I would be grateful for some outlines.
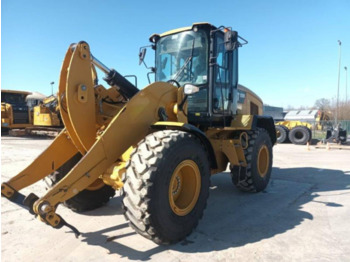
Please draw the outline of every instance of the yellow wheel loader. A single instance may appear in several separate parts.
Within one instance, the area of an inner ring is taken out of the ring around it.
[[[93,56],[87,43],[80,42],[69,47],[63,62],[60,78],[58,96],[61,116],[65,127],[48,148],[24,170],[1,186],[1,195],[28,209],[42,221],[55,228],[67,226],[79,235],[79,231],[55,212],[58,204],[63,203],[77,211],[95,208],[107,202],[116,190],[122,190],[123,206],[126,218],[135,231],[159,244],[175,243],[190,234],[203,214],[209,193],[210,176],[226,170],[229,164],[233,183],[241,190],[255,192],[263,191],[269,183],[272,166],[272,147],[276,141],[276,132],[272,118],[255,115],[237,115],[238,48],[247,42],[234,31],[226,27],[216,27],[207,23],[198,23],[191,26],[151,36],[151,46],[155,51],[155,81],[140,91],[115,70],[111,70]],[[52,187],[44,196],[39,197],[32,193],[25,197],[18,191],[48,176],[53,180]],[[107,89],[97,82],[96,68],[106,73]],[[141,48],[140,60],[142,64],[147,49]]]

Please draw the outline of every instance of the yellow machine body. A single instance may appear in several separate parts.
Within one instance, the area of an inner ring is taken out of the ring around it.
[[[257,95],[252,91],[246,87],[241,85],[238,85],[238,92],[239,96],[238,105],[238,114],[243,115],[262,115],[263,111],[263,102],[259,96]]]
[[[327,121],[330,121],[331,117],[331,113],[329,112],[317,110],[317,115],[313,115],[315,110],[299,110],[298,113],[297,118],[293,119],[293,115],[287,119],[274,123],[277,125],[281,125],[285,126],[290,130],[295,127],[298,126],[304,126],[310,129],[311,130],[323,130],[326,125],[327,127]],[[302,113],[306,111],[308,113]]]
[[[48,148],[23,171],[2,185],[1,191],[3,196],[13,200],[19,195],[18,191],[42,179],[59,168],[66,162],[79,152],[82,156],[81,160],[69,171],[65,177],[56,184],[43,196],[32,203],[32,211],[44,221],[54,227],[58,227],[63,219],[55,213],[57,205],[71,198],[87,188],[98,188],[102,184],[107,184],[116,189],[123,187],[123,178],[126,164],[130,158],[130,154],[140,141],[150,134],[158,130],[181,130],[195,135],[203,144],[209,155],[211,175],[226,170],[227,166],[248,167],[244,152],[248,137],[247,132],[260,124],[250,110],[256,110],[250,106],[249,102],[254,102],[257,106],[258,114],[261,113],[262,100],[253,93],[247,91],[247,100],[241,109],[244,114],[240,114],[231,121],[230,125],[222,128],[218,127],[209,127],[203,132],[196,127],[187,123],[186,110],[186,103],[181,111],[184,99],[184,90],[166,82],[155,82],[141,90],[128,101],[119,91],[118,85],[106,88],[101,85],[95,85],[96,71],[93,63],[89,45],[83,41],[68,48],[62,66],[59,84],[58,99],[61,117],[65,127]],[[45,120],[45,115],[50,113],[40,106],[35,109],[34,113],[44,117],[37,123],[54,125],[57,119]],[[236,131],[240,131],[240,136],[233,135]],[[166,115],[166,120],[162,119],[161,115]],[[249,106],[249,110],[244,109]]]
[[[40,214],[38,207],[40,203],[47,202],[53,211],[57,204],[75,195],[103,176],[111,167],[119,165],[120,160],[128,160],[123,156],[131,146],[136,144],[151,131],[150,126],[158,120],[158,110],[161,106],[166,109],[170,120],[176,121],[176,117],[173,112],[173,108],[177,101],[178,89],[172,85],[165,83],[154,83],[142,90],[136,95],[122,108],[118,107],[104,111],[98,117],[95,111],[99,112],[99,100],[95,101],[95,92],[92,84],[93,72],[89,56],[85,60],[80,51],[88,48],[87,44],[79,44],[74,52],[69,48],[62,69],[59,94],[61,107],[68,105],[67,111],[61,110],[62,118],[66,128],[40,156],[28,167],[1,187],[3,195],[10,197],[15,192],[43,178],[58,168],[79,151],[85,157],[71,171],[68,175],[57,184],[43,197],[37,203],[34,207],[35,213]],[[99,87],[97,93],[107,95],[109,92]],[[87,86],[87,91],[81,89],[82,84]],[[111,119],[112,111],[118,114]],[[111,181],[107,177],[104,181]],[[86,55],[91,54],[86,51]],[[121,180],[116,177],[116,181]]]
[[[59,110],[58,101],[56,97],[54,96],[50,96],[46,98],[41,103],[33,108],[33,125],[36,126],[53,127],[57,127],[62,126],[62,124],[59,118]]]
[[[281,121],[274,123],[277,125],[281,125],[285,126],[290,130],[297,126],[304,126],[310,129],[312,129],[312,125],[306,122],[296,121]]]
[[[44,105],[37,105],[39,106],[35,106],[33,112],[33,122],[34,126],[61,126],[61,123],[58,117],[57,113],[53,112],[47,107]]]

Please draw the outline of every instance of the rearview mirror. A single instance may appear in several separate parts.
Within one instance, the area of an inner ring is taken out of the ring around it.
[[[234,51],[232,50],[236,49],[238,40],[238,35],[237,31],[233,31],[229,30],[227,31],[226,31],[224,35],[224,39],[225,47],[226,51]]]
[[[146,48],[142,48],[140,51],[139,56],[139,65],[141,65],[144,60],[146,53],[147,49],[146,51]]]

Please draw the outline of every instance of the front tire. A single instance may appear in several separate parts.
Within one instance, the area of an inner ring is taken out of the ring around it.
[[[123,196],[123,205],[125,216],[131,226],[136,232],[158,244],[169,244],[177,242],[189,235],[196,226],[204,211],[209,193],[210,177],[210,170],[208,156],[200,141],[193,135],[185,132],[174,130],[157,131],[149,135],[139,143],[132,153],[131,158],[127,165],[126,175],[124,179]]]
[[[247,167],[240,170],[237,170],[234,166],[231,170],[232,181],[235,186],[242,191],[255,192],[259,192],[265,189],[269,182],[271,174],[273,157],[272,152],[272,145],[270,137],[268,133],[265,129],[260,128],[257,130],[247,132],[248,136],[248,147],[244,150],[244,154],[246,159]]]

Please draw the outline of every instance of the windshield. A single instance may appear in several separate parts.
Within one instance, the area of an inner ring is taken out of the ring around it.
[[[13,93],[1,92],[1,102],[3,102],[11,104],[22,104],[26,103],[25,99],[27,95],[28,94]]]
[[[208,40],[204,31],[200,30],[196,32],[192,31],[187,31],[161,38],[158,42],[156,48],[156,81],[167,81],[171,79],[178,81],[182,86],[186,83],[191,83],[196,85],[207,84],[208,66]]]

